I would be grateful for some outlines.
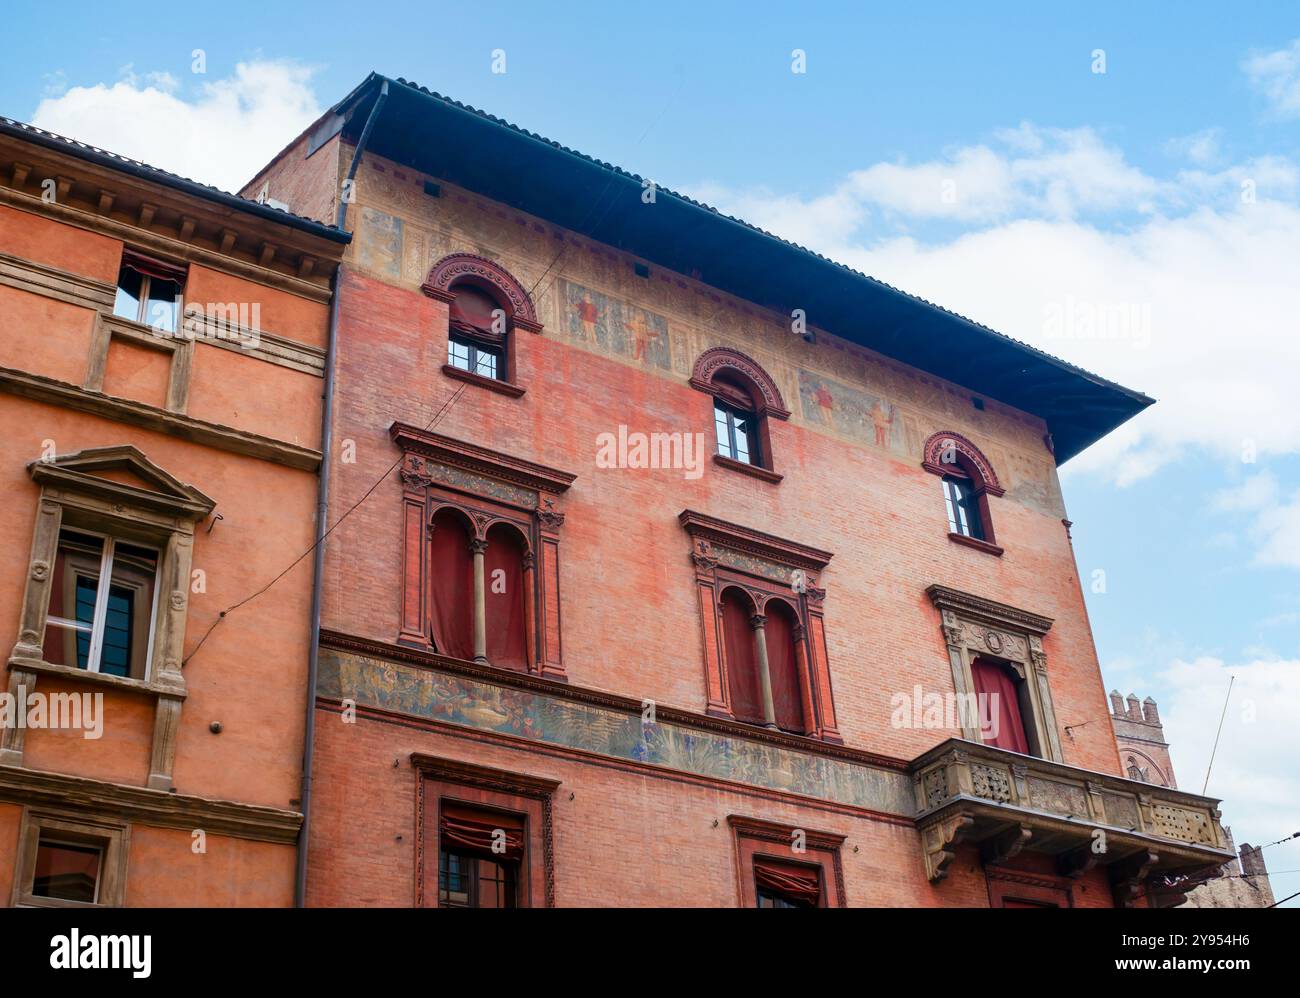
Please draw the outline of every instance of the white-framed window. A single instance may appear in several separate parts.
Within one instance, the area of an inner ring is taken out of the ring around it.
[[[52,581],[43,650],[44,661],[125,678],[147,680],[156,620],[160,554],[157,549],[117,537],[64,526],[60,531]]]
[[[124,251],[122,264],[119,275],[113,311],[114,315],[148,326],[156,330],[171,333],[177,332],[182,309],[182,297],[186,274],[185,269],[128,249]]]

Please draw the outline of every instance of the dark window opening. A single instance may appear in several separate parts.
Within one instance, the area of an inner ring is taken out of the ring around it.
[[[821,867],[798,863],[786,862],[769,856],[759,856],[754,858],[754,873],[756,892],[756,906],[760,908],[818,908],[822,903]]]
[[[758,419],[756,415],[715,398],[715,427],[719,454],[736,461],[757,466],[762,466],[758,429]]]
[[[947,509],[950,532],[980,540],[986,540],[981,514],[979,497],[976,493],[969,478],[947,475],[942,478]]]
[[[118,282],[113,312],[117,316],[152,327],[157,330],[172,333],[176,333],[181,310],[181,299],[186,273],[185,269],[144,255],[128,249],[124,254]]]
[[[102,847],[58,842],[41,838],[38,843],[34,878],[31,896],[92,904],[96,903],[103,851]]]
[[[517,906],[517,863],[508,860],[490,859],[471,851],[442,849],[440,853],[438,907],[461,908],[513,908]]]

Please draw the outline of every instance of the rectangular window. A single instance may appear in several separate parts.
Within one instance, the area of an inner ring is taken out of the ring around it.
[[[822,906],[821,868],[817,866],[784,861],[768,856],[754,856],[754,869],[756,908],[814,908]]]
[[[122,904],[126,870],[128,826],[121,820],[26,808],[21,826],[12,900],[17,907],[63,907],[116,906]]]
[[[497,348],[485,346],[468,338],[452,334],[449,338],[448,362],[450,366],[493,380],[504,380],[505,376],[502,351]]]
[[[513,908],[518,906],[518,873],[525,851],[525,820],[522,815],[474,807],[444,797],[440,802],[438,907],[481,908]]]
[[[157,330],[173,333],[177,331],[181,307],[181,297],[186,273],[185,269],[130,250],[125,250],[119,277],[113,312],[117,316],[152,327]]]
[[[455,850],[442,850],[440,854],[438,907],[467,908],[515,908],[517,903],[517,863],[498,859],[491,859],[465,851]]]
[[[718,453],[724,457],[747,464],[760,464],[756,428],[756,417],[715,400],[715,428],[718,446]]]
[[[52,580],[43,652],[44,661],[117,676],[146,680],[156,608],[159,554],[156,550],[106,536],[65,528],[60,531]]]
[[[979,500],[971,486],[969,481],[945,475],[943,482],[950,532],[981,540],[985,539],[979,508]]]

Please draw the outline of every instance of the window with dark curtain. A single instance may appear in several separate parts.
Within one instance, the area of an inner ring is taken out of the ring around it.
[[[114,306],[114,314],[168,332],[177,332],[179,304],[188,269],[128,249],[123,252],[122,263]]]
[[[494,666],[526,670],[526,634],[523,565],[525,546],[517,531],[503,524],[496,524],[487,533],[488,545],[485,557],[486,621],[487,658]]]
[[[817,867],[783,861],[772,857],[756,856],[754,860],[754,873],[758,908],[814,908],[821,906],[821,870]]]
[[[484,291],[474,286],[461,284],[454,287],[455,298],[450,307],[448,364],[478,375],[499,380],[507,380],[504,361],[507,330],[503,321],[497,322],[493,312],[504,313],[499,303]]]
[[[518,871],[526,849],[524,816],[473,807],[444,799],[440,804],[439,847],[439,907],[512,908],[518,904]]]
[[[766,604],[765,632],[776,722],[783,731],[804,734],[806,730],[795,642],[797,619],[793,610],[781,600],[773,599]]]
[[[743,592],[733,587],[724,591],[721,602],[728,685],[732,712],[738,720],[762,725],[765,720],[760,680],[754,645],[753,631],[750,622],[755,612],[753,604]]]
[[[981,517],[979,499],[974,490],[972,481],[967,477],[949,475],[942,478],[948,515],[950,532],[959,534],[981,540],[985,540],[985,532]]]
[[[468,526],[461,515],[445,507],[437,512],[432,520],[431,543],[430,599],[432,604],[430,616],[435,648],[441,654],[462,659],[472,659],[474,654],[473,627],[473,567]]]
[[[1005,663],[977,655],[970,664],[976,692],[980,699],[979,717],[995,719],[996,735],[993,723],[984,724],[980,733],[984,744],[1024,754],[1029,754],[1029,746],[1021,710],[1018,685],[1021,681]]]

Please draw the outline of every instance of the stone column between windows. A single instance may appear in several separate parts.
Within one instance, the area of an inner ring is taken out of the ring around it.
[[[754,614],[750,621],[754,636],[756,656],[759,669],[765,726],[773,729],[777,728],[765,634],[765,614]]]
[[[470,543],[473,560],[474,604],[474,661],[480,663],[487,663],[486,648],[486,619],[485,554],[488,544],[487,540],[475,538]]]

